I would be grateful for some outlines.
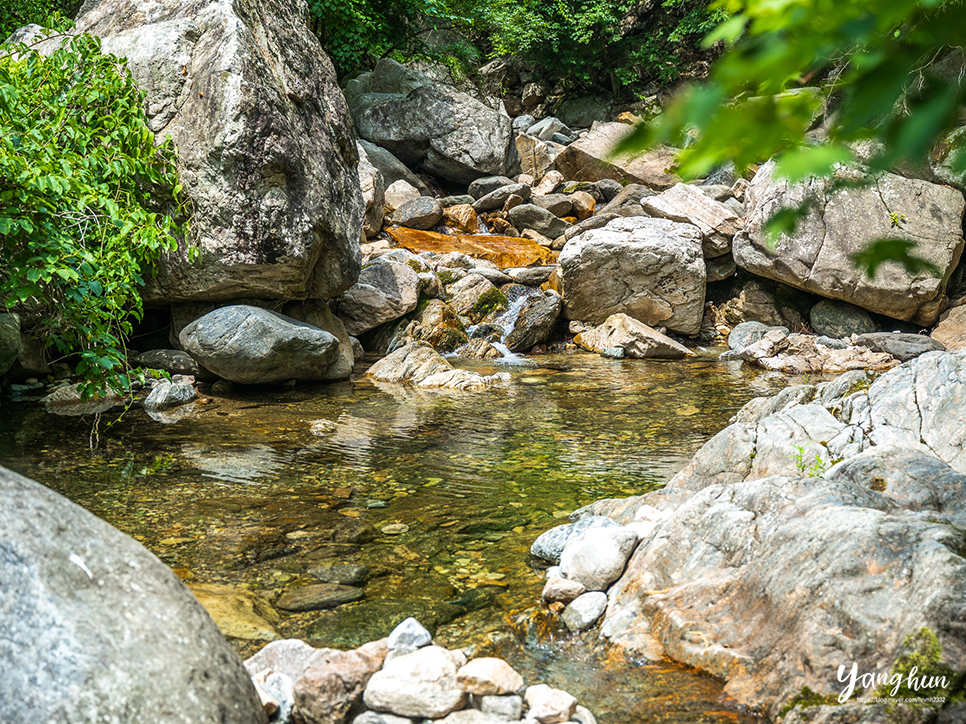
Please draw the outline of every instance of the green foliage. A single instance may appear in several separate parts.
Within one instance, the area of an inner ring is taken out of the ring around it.
[[[883,685],[876,693],[876,697],[907,698],[935,698],[944,697],[953,702],[961,700],[966,696],[966,676],[957,673],[950,667],[942,662],[942,648],[936,635],[928,627],[922,627],[917,633],[906,636],[903,645],[905,651],[892,666],[891,675],[901,677],[901,682],[897,687],[891,683]]]
[[[308,0],[312,28],[332,59],[340,76],[371,66],[378,59],[395,53],[407,58],[420,56],[454,65],[454,69],[461,67],[467,55],[472,53],[468,44],[455,42],[433,49],[423,41],[423,36],[430,31],[454,26],[469,27],[473,21],[472,4],[434,0]]]
[[[791,445],[796,452],[793,456],[800,474],[805,477],[820,477],[827,469],[830,464],[817,453],[814,455],[814,461],[806,454],[806,450],[812,443],[807,443],[804,445]]]
[[[494,55],[513,55],[545,71],[566,76],[585,85],[599,85],[605,77],[615,93],[641,82],[653,81],[663,84],[672,81],[700,61],[715,56],[715,51],[700,48],[700,39],[727,16],[723,9],[708,10],[702,0],[670,0],[646,6],[632,0],[559,0],[550,3],[539,0],[492,0],[481,5],[481,26]]]
[[[639,128],[618,152],[645,148],[655,143],[679,143],[684,133],[697,131],[698,140],[679,155],[678,172],[686,178],[700,177],[729,159],[742,169],[777,155],[779,173],[794,182],[809,176],[829,175],[836,164],[853,160],[852,143],[871,139],[880,142],[879,150],[867,163],[873,172],[888,170],[899,162],[924,165],[937,139],[958,125],[966,94],[960,71],[966,61],[960,42],[966,31],[966,4],[940,0],[718,0],[714,7],[731,14],[704,42],[727,42],[729,48],[712,69],[707,83],[682,91],[657,122]],[[807,143],[805,134],[827,109],[828,144]],[[959,146],[944,150],[956,172],[966,172],[961,133]],[[872,248],[864,259],[907,261],[907,256],[882,256],[901,247],[895,245]]]
[[[165,249],[176,247],[177,176],[171,139],[156,148],[143,111],[143,96],[118,58],[101,54],[98,38],[80,34],[45,58],[24,46],[3,46],[9,54],[0,58],[0,248],[5,263],[0,270],[0,300],[8,310],[19,312],[27,325],[63,354],[78,354],[76,369],[86,397],[110,386],[120,391],[131,384],[126,371],[125,337],[142,310],[138,289],[144,268],[150,266]],[[164,201],[169,205],[167,214],[148,209]]]
[[[28,24],[35,23],[50,29],[60,31],[66,30],[71,22],[65,18],[79,5],[75,0],[4,0],[0,5],[0,42],[4,41],[18,28]]]

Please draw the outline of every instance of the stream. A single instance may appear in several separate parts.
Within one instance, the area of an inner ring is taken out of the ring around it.
[[[382,636],[410,614],[435,631],[440,644],[503,656],[530,681],[540,680],[571,691],[606,724],[754,721],[721,701],[721,684],[712,678],[670,662],[642,665],[598,644],[595,631],[570,636],[539,602],[544,576],[528,557],[529,546],[540,532],[567,521],[568,513],[599,498],[635,495],[660,487],[751,397],[774,394],[791,380],[717,359],[717,350],[676,361],[612,360],[582,353],[521,358],[514,363],[459,363],[485,374],[509,370],[512,382],[480,393],[422,391],[361,379],[339,384],[237,390],[194,406],[191,414],[175,424],[159,425],[138,408],[100,416],[94,448],[89,447],[94,418],[55,417],[33,404],[4,404],[0,422],[0,463],[55,489],[143,543],[190,585],[254,593],[268,601],[316,580],[310,569],[353,562],[369,569],[362,600],[323,611],[291,613],[266,607],[264,613],[281,637],[301,637],[316,646],[351,647]],[[264,640],[230,639],[243,657],[264,646]]]

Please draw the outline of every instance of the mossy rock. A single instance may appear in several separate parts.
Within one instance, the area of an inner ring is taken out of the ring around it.
[[[469,311],[467,316],[476,323],[489,315],[498,310],[504,310],[509,308],[509,301],[505,294],[495,287],[485,292],[481,295],[476,303]]]

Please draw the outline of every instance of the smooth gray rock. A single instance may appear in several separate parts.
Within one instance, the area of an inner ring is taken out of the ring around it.
[[[678,359],[695,354],[683,345],[623,313],[618,313],[610,316],[598,327],[585,330],[575,336],[574,343],[589,351],[597,352],[606,357],[629,358]],[[620,354],[615,354],[616,350],[620,350]]]
[[[369,571],[367,567],[361,564],[338,564],[336,565],[318,567],[309,569],[308,573],[322,582],[356,586],[362,585],[366,581]]]
[[[501,188],[515,185],[513,180],[505,176],[487,176],[473,180],[468,186],[467,193],[475,201]],[[472,205],[473,201],[468,202]]]
[[[514,195],[525,200],[529,199],[531,194],[531,187],[526,184],[509,184],[511,185],[502,186],[488,193],[481,197],[472,204],[474,210],[478,212],[489,211],[503,208],[509,198]]]
[[[567,605],[562,614],[562,619],[569,631],[580,632],[589,629],[599,620],[607,606],[607,594],[599,591],[592,591],[579,596]]]
[[[560,556],[569,540],[589,529],[599,527],[612,527],[617,525],[614,521],[605,516],[587,516],[574,523],[566,524],[549,529],[536,538],[531,546],[530,553],[534,557],[557,564],[560,560]]]
[[[692,335],[699,333],[704,311],[706,274],[700,233],[696,227],[666,220],[638,217],[614,219],[603,228],[584,232],[568,241],[559,257],[565,317],[597,325],[614,313],[622,312],[650,326],[663,326],[683,334]]]
[[[424,647],[432,643],[432,634],[416,619],[411,616],[395,627],[388,637],[388,645],[390,650],[404,650]]]
[[[922,325],[934,324],[940,312],[949,273],[958,262],[963,248],[962,224],[965,201],[958,190],[886,173],[876,179],[871,188],[831,190],[834,182],[862,177],[861,169],[839,168],[834,178],[814,179],[795,186],[774,178],[774,163],[770,161],[760,168],[748,190],[749,212],[744,229],[735,236],[733,253],[737,265],[757,275],[782,282],[830,298],[839,299],[880,314]],[[911,275],[898,265],[890,262],[871,280],[850,258],[870,242],[882,238],[901,238],[916,242],[915,254],[931,262],[939,271],[940,277],[924,270]],[[763,227],[775,212],[784,207],[799,205],[808,199],[816,205],[799,224],[792,236],[782,235],[776,245],[767,240]]]
[[[867,312],[863,309],[854,305],[839,301],[826,299],[819,302],[812,308],[809,315],[812,328],[819,334],[835,338],[842,338],[849,337],[853,334],[868,334],[875,331],[875,323]]]
[[[563,217],[569,215],[573,212],[573,201],[565,194],[552,193],[534,197],[532,203],[548,211],[555,216],[562,218]]]
[[[944,351],[946,347],[939,341],[924,335],[903,333],[877,332],[876,333],[860,334],[855,338],[855,343],[869,348],[875,351],[887,353],[904,362],[930,351]]]
[[[531,203],[527,203],[516,207],[510,210],[507,215],[510,222],[518,229],[531,229],[549,238],[553,239],[561,235],[571,226],[550,212]]]
[[[235,305],[217,309],[192,322],[181,331],[178,339],[187,352],[205,368],[230,381],[246,384],[268,384],[292,379],[307,381],[322,379],[338,353],[338,340],[330,333],[283,315],[247,305]]]
[[[343,321],[349,335],[356,336],[387,322],[397,319],[415,309],[419,299],[420,281],[416,272],[407,264],[380,258],[363,269],[356,284],[340,297],[337,304],[337,314]]]
[[[511,119],[445,84],[436,82],[389,59],[382,58],[368,77],[368,91],[350,98],[350,110],[359,136],[388,149],[407,165],[454,183],[467,184],[482,175],[514,175],[519,164]]]
[[[175,383],[163,378],[151,391],[143,403],[144,410],[160,410],[189,403],[198,397],[193,385],[182,382]]]
[[[583,584],[589,592],[607,590],[608,586],[620,577],[630,556],[638,542],[638,535],[632,530],[625,527],[601,527],[589,529],[570,539],[565,546],[560,558],[561,574],[565,577]]]
[[[551,334],[559,316],[562,306],[562,298],[558,293],[552,290],[548,290],[531,295],[524,304],[514,322],[512,327],[505,336],[504,343],[511,352],[525,352],[535,345],[544,342]]]
[[[5,673],[0,678],[0,720],[7,722],[157,722],[167,724],[210,722],[264,723],[268,722],[247,672],[206,611],[170,569],[138,543],[46,487],[0,467],[0,492],[4,501],[0,539],[0,576],[4,582],[0,621],[0,659]]]
[[[438,200],[444,209],[452,206],[463,205],[472,205],[475,199],[467,194],[465,195],[457,195],[444,197]]]
[[[501,695],[471,696],[471,705],[482,712],[503,721],[518,721],[521,717],[523,700],[519,695]]]
[[[618,196],[625,187],[619,182],[613,179],[601,179],[596,182],[598,187],[603,195],[604,199],[608,203]]]
[[[358,156],[350,119],[332,64],[306,22],[305,5],[299,0],[276,0],[250,5],[221,0],[200,5],[182,0],[104,0],[86,3],[73,32],[100,36],[102,52],[127,58],[127,66],[145,97],[148,125],[160,140],[170,134],[177,148],[179,178],[193,212],[188,243],[160,258],[155,275],[145,275],[144,299],[151,303],[206,300],[322,298],[338,294],[353,284],[360,267],[359,239],[365,210],[357,170]],[[190,262],[187,248],[195,247],[199,257]]]
[[[403,203],[393,213],[393,222],[397,225],[412,229],[425,230],[431,229],[442,219],[443,211],[441,204],[436,199],[424,196]]]
[[[203,373],[198,364],[190,355],[183,351],[177,350],[158,349],[156,350],[149,350],[138,355],[134,358],[133,363],[137,366],[149,369],[159,369],[174,374],[190,375],[197,377]]]
[[[0,315],[0,377],[12,367],[19,357],[21,348],[21,333],[19,316],[15,314],[5,313]]]
[[[325,300],[307,300],[302,302],[294,302],[287,304],[283,307],[283,313],[288,316],[332,334],[338,341],[338,352],[332,363],[320,378],[324,381],[333,381],[349,379],[354,365],[357,360],[352,341],[343,322],[330,310],[330,303]]]
[[[748,321],[736,325],[729,334],[728,341],[728,345],[731,350],[739,351],[757,342],[770,331],[777,329],[781,330],[787,335],[790,331],[784,327],[775,327],[767,325],[757,321]]]

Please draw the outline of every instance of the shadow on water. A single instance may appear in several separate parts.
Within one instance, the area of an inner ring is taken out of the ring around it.
[[[709,354],[681,361],[606,360],[589,354],[533,357],[508,367],[476,363],[479,372],[511,371],[511,384],[480,393],[423,392],[365,381],[288,389],[249,389],[215,398],[175,424],[159,425],[139,410],[101,420],[101,446],[87,450],[91,418],[54,418],[33,405],[6,405],[0,424],[0,462],[57,490],[145,544],[190,584],[211,584],[273,602],[281,595],[319,580],[309,571],[333,564],[358,563],[368,568],[363,600],[328,610],[296,612],[259,608],[281,637],[303,637],[313,644],[346,647],[380,637],[406,616],[415,615],[446,645],[501,651],[528,677],[567,687],[606,721],[719,722],[742,720],[719,703],[720,683],[676,665],[641,667],[609,660],[590,635],[573,639],[551,629],[541,637],[513,622],[538,617],[542,573],[529,565],[528,547],[540,532],[565,521],[570,512],[599,498],[635,495],[662,486],[750,397],[777,392],[788,379],[758,374]],[[241,636],[232,640],[242,656],[257,650],[265,640]]]

